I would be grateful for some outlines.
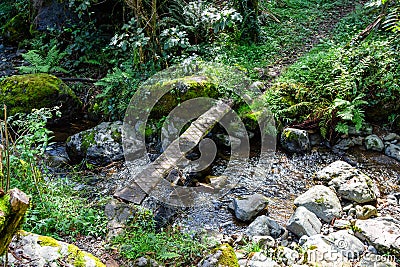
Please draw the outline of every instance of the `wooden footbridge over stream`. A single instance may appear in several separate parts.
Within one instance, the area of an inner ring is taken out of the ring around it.
[[[188,191],[188,187],[175,186],[172,188],[170,182],[163,178],[167,176],[173,169],[185,160],[185,156],[213,129],[215,125],[223,119],[231,109],[232,102],[227,103],[220,100],[191,124],[185,132],[172,142],[160,156],[154,161],[148,165],[140,172],[135,175],[134,182],[115,193],[114,197],[123,201],[137,204],[141,204],[145,197],[151,194],[154,195],[155,191],[166,189],[162,187],[169,187],[168,198],[169,204],[172,199],[176,205],[180,205],[180,201],[191,197],[192,193],[200,189],[193,187]],[[202,187],[203,190],[208,188]]]

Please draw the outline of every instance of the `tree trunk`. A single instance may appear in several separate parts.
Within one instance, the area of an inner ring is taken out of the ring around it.
[[[27,195],[23,192],[18,189],[14,188],[9,191],[6,195],[0,197],[0,255],[3,255],[6,251],[10,242],[11,242],[13,236],[19,229],[20,225],[27,210],[29,206],[29,199]]]

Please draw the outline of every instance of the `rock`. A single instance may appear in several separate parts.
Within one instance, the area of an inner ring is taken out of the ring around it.
[[[216,248],[216,252],[221,251],[221,254],[219,258],[218,259],[218,265],[216,266],[226,266],[239,267],[238,260],[234,251],[232,247],[228,244],[223,244]]]
[[[368,253],[362,257],[358,264],[354,265],[357,267],[371,266],[376,267],[394,267],[398,266],[396,263],[396,258],[392,255],[379,255],[372,253]]]
[[[389,141],[400,140],[400,136],[398,134],[394,133],[390,133],[386,135],[383,139],[383,141]]]
[[[373,219],[361,220],[357,220],[355,224],[355,235],[362,240],[367,242],[372,245],[381,253],[388,253],[397,257],[400,257],[400,222],[390,217],[380,217]]]
[[[275,239],[270,236],[253,236],[252,239],[253,242],[256,243],[257,243],[265,247],[274,248],[275,246]]]
[[[71,10],[71,6],[68,5],[68,2],[59,1],[55,0],[49,0],[51,1],[36,2],[41,4],[37,7],[38,11],[37,16],[35,19],[35,22],[37,26],[37,30],[42,31],[47,31],[49,28],[61,30],[66,23],[71,23],[72,19],[76,24],[78,17],[72,14]]]
[[[53,75],[43,74],[37,74],[17,75],[6,78],[0,82],[0,102],[6,104],[8,108],[8,114],[13,115],[17,113],[28,113],[32,111],[32,109],[49,108],[56,106],[61,106],[60,110],[64,118],[71,118],[79,112],[82,104],[73,91],[62,81]]]
[[[336,219],[334,222],[333,227],[337,229],[349,229],[351,228],[351,224],[350,221],[341,219]]]
[[[64,167],[68,166],[68,164],[70,160],[68,155],[65,147],[66,146],[55,143],[47,146],[45,153],[45,155],[46,165],[50,167],[55,169]]]
[[[284,233],[285,229],[281,226],[274,220],[264,215],[257,217],[248,227],[246,231],[246,234],[250,236],[272,236],[273,238],[277,238],[281,236]]]
[[[143,257],[139,257],[141,258],[136,259],[133,264],[133,267],[162,267],[154,260],[149,258]]]
[[[241,140],[241,139],[231,136],[223,134],[217,134],[215,135],[217,144],[226,147],[231,147],[231,149],[237,149],[239,146],[240,148]]]
[[[297,262],[300,258],[300,254],[296,251],[287,247],[279,247],[277,253],[277,258],[283,259],[282,260],[286,267],[287,266],[291,266]]]
[[[117,121],[115,122],[104,122],[93,128],[76,134],[67,139],[66,148],[68,155],[73,163],[78,163],[83,160],[85,160],[90,164],[97,166],[105,166],[113,162],[121,160],[124,158],[122,143],[122,122]]]
[[[357,238],[353,235],[349,234],[347,230],[339,230],[341,231],[331,233],[328,236],[333,243],[334,249],[335,250],[341,253],[345,257],[349,259],[359,259],[364,252],[365,248],[363,243]]]
[[[311,236],[316,234],[320,234],[322,225],[321,223],[315,214],[311,212],[306,208],[302,206],[301,206],[296,209],[296,210],[294,214],[292,215],[287,224],[287,229],[296,235],[296,236],[301,237],[304,235]]]
[[[372,133],[373,128],[370,124],[364,123],[361,128],[362,129],[357,130],[356,127],[352,126],[349,126],[348,129],[348,133],[349,135],[364,136],[371,135]]]
[[[385,150],[385,154],[390,157],[396,159],[398,161],[400,161],[400,146],[393,144],[391,144],[387,146]]]
[[[280,265],[276,262],[270,258],[266,256],[261,252],[255,252],[246,266],[253,267],[279,267]]]
[[[233,205],[236,218],[243,221],[250,221],[255,218],[258,214],[266,209],[268,203],[268,199],[264,196],[260,194],[255,194],[242,199],[234,199],[233,201]]]
[[[363,143],[364,138],[362,137],[350,137],[352,138],[348,138],[342,139],[338,142],[335,144],[333,148],[337,150],[347,150],[355,146],[361,146]]]
[[[31,259],[29,266],[45,267],[46,266],[58,266],[61,261],[67,266],[98,267],[106,267],[100,260],[89,253],[83,251],[74,245],[59,241],[49,237],[21,231],[19,236],[14,238],[10,247],[16,249],[10,249],[8,256],[8,261],[10,265],[19,266],[25,266],[25,259]],[[14,255],[18,255],[19,257],[14,257]]]
[[[281,143],[284,148],[285,149],[289,152],[294,153],[303,153],[309,151],[311,148],[310,140],[309,139],[308,132],[304,130],[301,130],[293,128],[287,128],[285,129],[284,129],[281,135]]]
[[[315,176],[315,180],[322,181],[324,184],[334,188],[339,196],[345,199],[359,203],[363,203],[370,202],[376,200],[376,196],[374,192],[372,180],[366,175],[357,169],[353,167],[349,164],[343,161],[335,161],[328,166],[321,170],[317,172]]]
[[[376,135],[370,135],[365,138],[365,146],[367,150],[382,151],[384,148],[384,144],[382,140]]]
[[[299,206],[303,206],[316,215],[316,216],[324,221],[329,223],[332,219],[341,217],[342,208],[339,200],[335,193],[329,188],[325,186],[321,185],[316,185],[295,199],[294,204],[299,207]]]
[[[363,220],[365,219],[369,219],[370,217],[377,216],[377,210],[374,206],[370,205],[366,205],[362,206],[358,205],[356,207],[356,218],[359,219]]]

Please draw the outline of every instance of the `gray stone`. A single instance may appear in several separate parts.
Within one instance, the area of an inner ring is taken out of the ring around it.
[[[362,129],[357,130],[356,127],[352,126],[349,126],[348,129],[348,134],[351,135],[355,135],[359,136],[362,135],[366,136],[367,135],[371,135],[372,133],[373,128],[370,124],[364,123],[361,128]]]
[[[377,210],[374,206],[370,205],[366,205],[362,206],[358,205],[356,207],[356,218],[359,219],[363,220],[364,219],[368,219],[374,216],[377,216]]]
[[[218,261],[222,254],[222,251],[218,250],[215,253],[208,256],[199,263],[198,264],[197,266],[200,267],[217,267],[218,265]]]
[[[347,150],[355,146],[361,146],[363,142],[364,138],[362,137],[350,137],[352,138],[348,138],[342,139],[338,142],[335,144],[333,148],[337,150]]]
[[[266,209],[268,203],[268,199],[264,196],[260,194],[256,194],[249,196],[242,199],[234,199],[233,202],[234,210],[236,218],[243,221],[250,221],[256,217],[259,213]]]
[[[353,235],[349,234],[347,230],[340,230],[340,231],[332,233],[328,236],[333,243],[333,246],[335,250],[341,252],[343,256],[344,256],[349,259],[359,259],[360,257],[364,252],[365,248],[363,243],[357,238]]]
[[[339,266],[352,266],[351,264],[347,265],[346,264],[350,263],[348,259],[339,251],[335,248],[334,243],[332,237],[321,235],[323,234],[314,235],[309,237],[307,241],[301,246],[305,251],[307,259],[309,265],[314,266],[334,267]]]
[[[83,251],[76,247],[71,247],[70,244],[56,240],[50,237],[44,236],[26,232],[21,232],[21,235],[15,235],[10,245],[8,252],[8,262],[9,266],[35,266],[39,267],[52,266],[59,266],[60,261],[66,266],[97,267],[106,266],[101,263],[99,259],[88,253]],[[29,264],[27,264],[26,259],[30,259]]]
[[[73,163],[78,163],[84,159],[89,163],[98,166],[105,166],[113,162],[124,159],[122,144],[122,122],[117,121],[115,122],[104,122],[93,128],[76,134],[68,138],[66,148],[68,155]]]
[[[303,206],[313,213],[319,218],[326,222],[330,222],[332,219],[341,217],[342,208],[339,200],[334,191],[327,187],[322,185],[316,185],[295,199],[294,204],[299,207],[299,206]]]
[[[309,139],[308,132],[304,130],[301,130],[293,128],[287,128],[285,129],[284,129],[281,135],[281,143],[284,148],[285,149],[289,152],[294,153],[303,153],[309,151],[311,148],[310,140]]]
[[[386,135],[383,139],[385,141],[389,141],[400,140],[400,136],[398,134],[394,133],[390,133]]]
[[[286,267],[287,266],[291,266],[295,263],[300,259],[300,254],[296,251],[287,247],[279,247],[278,250],[277,254],[277,258],[283,259],[282,260]]]
[[[267,247],[274,248],[276,244],[275,239],[273,237],[269,236],[253,236],[252,239],[252,241],[261,245],[265,247]]]
[[[257,217],[248,227],[246,231],[247,235],[252,236],[266,236],[270,235],[274,238],[278,238],[279,237],[284,233],[285,229],[281,226],[274,220],[264,215]]]
[[[233,136],[231,136],[224,134],[216,134],[216,140],[217,144],[223,146],[227,147],[231,147],[231,149],[236,149],[240,147],[241,143],[241,139]]]
[[[365,138],[365,146],[367,150],[382,151],[384,148],[384,144],[382,140],[376,135],[370,135]]]
[[[321,170],[316,173],[315,179],[323,182],[324,184],[334,188],[339,196],[345,199],[359,203],[363,203],[370,202],[376,200],[376,196],[374,191],[373,184],[372,180],[366,175],[346,162],[340,161],[335,161],[328,166]]]
[[[379,217],[374,219],[361,220],[357,220],[355,224],[355,234],[356,236],[372,245],[381,253],[388,253],[397,257],[400,257],[400,222],[390,217]]]
[[[314,213],[310,212],[306,207],[300,206],[296,210],[289,220],[287,224],[287,229],[296,235],[296,236],[301,237],[304,235],[310,236],[321,233],[322,224]]]
[[[360,267],[364,267],[368,266],[375,267],[394,267],[398,266],[395,261],[395,258],[391,255],[380,255],[373,253],[366,253],[366,255],[362,257],[358,264],[354,266]]]
[[[351,228],[351,224],[350,221],[341,219],[336,219],[334,222],[333,227],[337,229],[349,229]]]
[[[253,254],[253,256],[247,264],[247,266],[252,267],[279,267],[280,265],[276,262],[270,258],[265,256],[264,254],[260,252],[257,252]]]
[[[390,157],[396,159],[398,161],[400,161],[400,146],[393,144],[391,144],[387,146],[385,150],[385,154]]]

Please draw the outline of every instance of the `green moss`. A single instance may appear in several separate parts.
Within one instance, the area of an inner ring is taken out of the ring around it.
[[[10,212],[10,196],[7,194],[0,198],[0,232],[3,230],[6,219]]]
[[[95,144],[95,134],[94,130],[91,130],[84,134],[82,138],[82,146],[81,144],[82,151],[87,151],[87,150],[91,145]]]
[[[93,256],[93,255],[86,252],[81,251],[77,246],[71,244],[67,246],[69,247],[68,248],[69,255],[68,259],[70,263],[71,261],[75,267],[84,267],[86,266],[86,262],[85,257],[86,256],[94,260],[96,265],[94,266],[99,267],[105,267],[105,265],[97,258]]]
[[[284,132],[284,136],[287,141],[297,141],[298,139],[298,135],[294,134],[293,133],[291,130],[285,130]]]
[[[238,260],[234,251],[232,247],[228,244],[221,244],[215,251],[221,250],[219,251],[223,252],[218,261],[219,266],[239,267]]]
[[[321,198],[315,199],[315,202],[318,204],[323,204],[324,203],[324,199],[322,196]]]
[[[0,82],[0,102],[4,102],[8,108],[8,113],[11,115],[22,112],[25,113],[29,113],[33,108],[37,109],[45,107],[52,107],[56,105],[62,105],[62,109],[71,112],[82,104],[81,103],[74,93],[63,81],[52,75],[44,74],[28,74],[26,75],[17,75],[8,77]]]
[[[51,237],[45,236],[39,236],[38,241],[41,246],[47,246],[56,247],[60,247],[60,243],[59,245],[58,241]]]
[[[222,95],[217,89],[217,85],[211,80],[204,76],[186,76],[186,77],[174,79],[155,84],[155,85],[146,88],[150,91],[160,90],[162,89],[169,88],[169,92],[163,96],[153,108],[151,117],[156,118],[160,118],[164,115],[168,114],[170,111],[181,103],[187,100],[199,97],[207,97],[216,99]]]

